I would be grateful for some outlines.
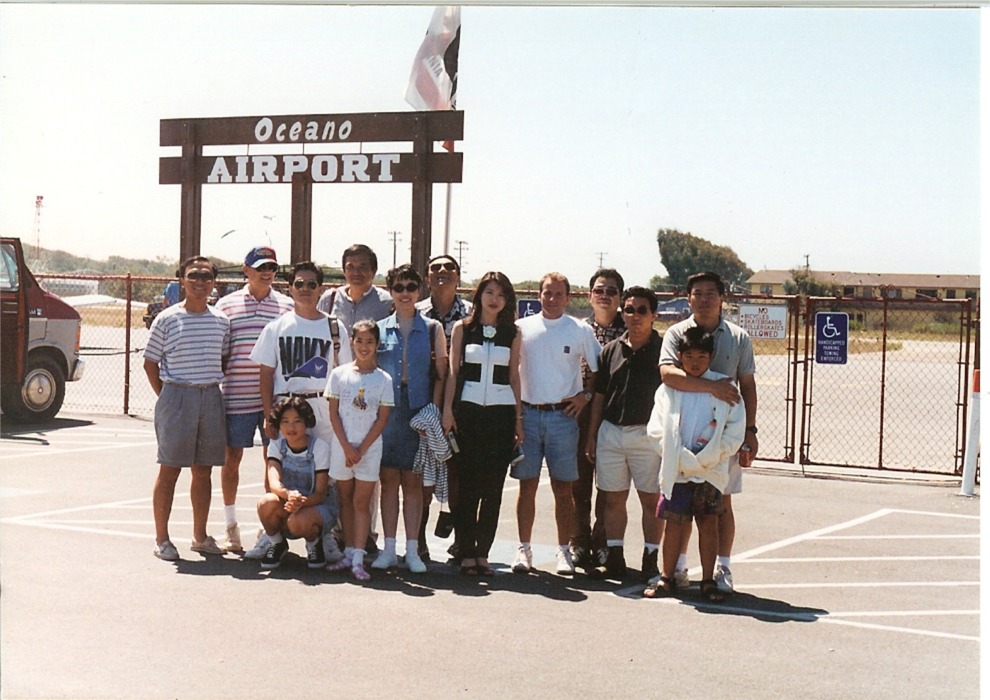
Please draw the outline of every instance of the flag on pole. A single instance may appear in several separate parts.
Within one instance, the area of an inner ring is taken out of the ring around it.
[[[455,109],[456,99],[460,26],[460,6],[439,6],[435,10],[428,30],[414,61],[406,94],[406,101],[416,109],[426,111]]]

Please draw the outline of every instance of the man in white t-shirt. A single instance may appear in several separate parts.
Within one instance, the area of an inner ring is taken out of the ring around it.
[[[544,275],[540,284],[541,314],[520,319],[517,323],[521,338],[520,367],[523,429],[525,437],[522,447],[524,457],[512,467],[511,475],[520,481],[520,490],[517,505],[517,517],[520,542],[512,571],[527,574],[532,568],[531,538],[535,514],[535,500],[544,458],[548,468],[555,500],[555,513],[558,541],[556,570],[558,574],[574,574],[574,566],[569,547],[574,517],[572,484],[577,478],[578,415],[591,399],[601,348],[591,327],[563,313],[570,299],[570,284],[564,275],[554,272]],[[590,371],[582,384],[582,358]]]

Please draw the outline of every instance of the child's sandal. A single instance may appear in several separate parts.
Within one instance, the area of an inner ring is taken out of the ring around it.
[[[701,581],[700,586],[700,591],[701,595],[707,602],[714,603],[722,603],[726,598],[725,594],[719,589],[715,579],[706,579]]]
[[[667,576],[661,575],[658,580],[652,582],[647,585],[643,592],[643,597],[651,599],[669,597],[675,595],[677,590],[675,580]]]

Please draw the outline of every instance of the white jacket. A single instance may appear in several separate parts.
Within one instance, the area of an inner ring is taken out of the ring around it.
[[[696,454],[682,445],[679,429],[681,417],[682,392],[670,388],[662,384],[656,391],[653,411],[647,426],[647,434],[657,442],[656,448],[661,457],[660,487],[665,497],[670,498],[674,483],[686,481],[692,477],[700,478],[716,487],[720,492],[724,492],[728,482],[728,459],[739,450],[745,435],[745,409],[742,399],[732,407],[726,402],[714,399],[714,411],[716,423],[715,433],[705,447]],[[706,379],[717,380],[726,377],[709,369],[702,377]]]

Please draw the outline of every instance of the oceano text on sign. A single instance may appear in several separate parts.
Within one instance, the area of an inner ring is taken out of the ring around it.
[[[281,142],[298,142],[302,136],[303,140],[312,142],[345,141],[349,138],[352,130],[352,123],[348,120],[342,121],[338,129],[335,121],[325,121],[321,132],[319,123],[312,121],[307,122],[304,130],[302,121],[297,121],[290,125],[285,122],[281,122],[276,126],[270,117],[263,117],[255,124],[254,135],[256,140],[260,143],[265,143],[274,136],[275,140]]]

